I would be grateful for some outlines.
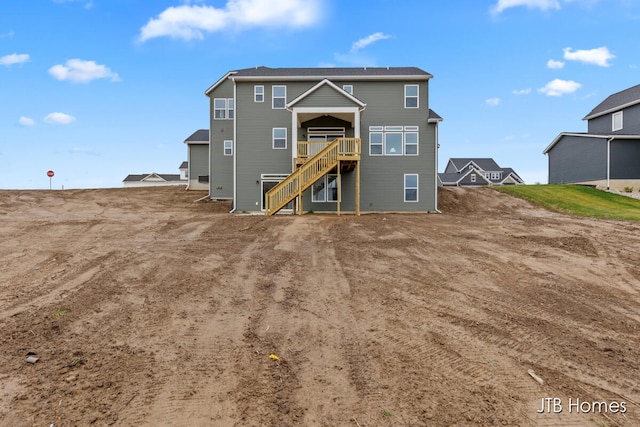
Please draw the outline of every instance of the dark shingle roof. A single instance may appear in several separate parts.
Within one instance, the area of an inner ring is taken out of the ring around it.
[[[429,114],[428,119],[432,121],[441,121],[443,120],[441,116],[439,116],[436,112],[431,109],[429,109]]]
[[[195,132],[185,140],[186,143],[191,142],[209,142],[209,130],[207,129],[200,129]]]
[[[183,161],[179,167],[179,169],[187,169],[188,167],[188,161]]]
[[[122,182],[138,182],[152,175],[155,175],[167,181],[180,181],[180,174],[163,174],[151,173],[149,174],[131,174],[126,177]]]
[[[401,76],[432,77],[432,75],[421,69],[416,67],[373,67],[329,68],[272,68],[260,66],[258,67],[237,70],[233,72],[234,77],[281,77],[285,78],[290,77],[356,77],[365,76],[369,77],[374,76]]]
[[[613,111],[618,110],[624,107],[640,103],[640,84],[624,90],[620,92],[613,94],[608,97],[583,118],[583,120],[588,120]]]
[[[474,163],[484,171],[497,171],[501,170],[497,163],[491,158],[450,158],[450,160],[459,171],[466,166],[470,162]]]

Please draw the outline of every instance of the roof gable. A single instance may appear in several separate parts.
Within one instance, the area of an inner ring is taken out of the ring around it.
[[[640,84],[611,95],[598,105],[589,113],[582,120],[588,120],[594,118],[640,103]]]
[[[345,98],[363,108],[367,105],[352,95],[342,89],[328,79],[324,79],[317,84],[297,97],[287,104],[287,108],[291,108],[296,104],[311,96],[314,93],[319,91],[323,87],[327,86]]]
[[[484,171],[500,171],[501,169],[495,161],[491,158],[450,158],[449,161],[454,167],[457,171],[461,171],[470,167],[468,166],[472,166],[479,170]]]

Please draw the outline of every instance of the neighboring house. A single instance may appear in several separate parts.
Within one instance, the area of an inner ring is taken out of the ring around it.
[[[138,187],[161,186],[182,185],[186,185],[187,181],[185,176],[186,172],[186,162],[183,162],[180,167],[180,174],[160,174],[156,173],[144,174],[129,174],[123,181],[124,187]]]
[[[187,145],[188,169],[186,173],[188,181],[187,190],[209,190],[209,130],[205,130],[201,129],[196,131],[183,142]]]
[[[229,72],[204,92],[210,99],[209,178],[209,196],[214,199],[233,199],[233,211],[261,211],[272,214],[282,209],[300,213],[304,211],[329,212],[435,211],[437,207],[437,127],[442,118],[429,109],[428,84],[432,75],[416,67],[356,68],[278,68],[257,67]]]
[[[514,170],[510,168],[502,168],[491,158],[450,158],[445,169],[444,173],[438,173],[438,186],[480,186],[503,185],[513,185],[524,184],[524,182]]]
[[[560,133],[543,152],[548,155],[550,184],[569,183],[598,186],[602,188],[622,190],[626,187],[640,188],[640,84],[607,97],[582,119],[588,122],[588,133]]]

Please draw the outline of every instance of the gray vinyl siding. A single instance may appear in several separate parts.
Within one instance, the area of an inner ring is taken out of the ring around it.
[[[611,142],[610,153],[610,160],[611,164],[610,175],[610,179],[640,179],[640,140],[614,140]]]
[[[199,176],[205,176],[209,175],[209,148],[208,144],[189,144],[189,180],[190,184],[199,187],[203,185],[199,183]]]
[[[291,116],[290,112],[285,109],[272,109],[272,85],[283,85],[283,83],[264,83],[265,91],[265,101],[261,103],[254,102],[253,89],[256,82],[242,82],[237,84],[236,93],[236,118],[239,124],[236,130],[237,181],[237,194],[236,207],[238,211],[260,211],[262,195],[260,182],[262,174],[289,174],[292,170],[292,139]],[[273,128],[287,128],[287,149],[272,149],[272,143]],[[284,84],[287,88],[287,102],[304,91],[309,85],[296,85]]]
[[[598,138],[564,135],[548,153],[549,169],[549,178],[548,182],[552,184],[575,183],[589,181],[606,179],[607,169],[606,161],[607,159],[607,142],[606,138]]]
[[[640,104],[623,109],[623,128],[615,132],[612,131],[612,118],[613,112],[596,118],[588,120],[588,132],[595,134],[617,134],[640,135]]]
[[[233,198],[233,156],[224,156],[224,140],[234,140],[234,120],[214,120],[214,98],[234,98],[234,92],[233,83],[230,79],[220,84],[210,95],[210,161],[211,169],[209,175],[209,193],[211,198]]]

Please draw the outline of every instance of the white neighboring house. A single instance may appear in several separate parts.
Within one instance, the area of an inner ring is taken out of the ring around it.
[[[188,181],[188,162],[185,161],[179,166],[180,174],[161,174],[157,173],[143,174],[129,174],[123,181],[124,187],[139,187],[162,186],[187,185]]]

